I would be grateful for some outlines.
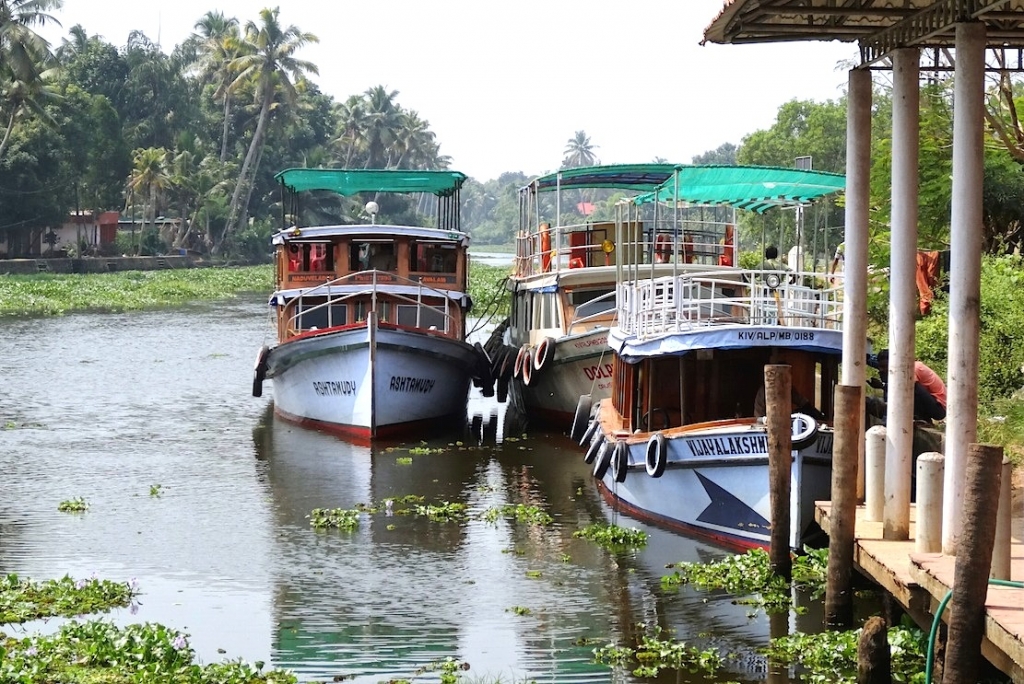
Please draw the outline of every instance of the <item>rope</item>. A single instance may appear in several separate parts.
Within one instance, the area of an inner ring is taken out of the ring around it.
[[[497,306],[500,298],[504,296],[510,276],[506,276],[499,284],[495,291],[491,300],[484,308],[484,313],[477,319],[477,323],[469,332],[467,336],[471,335],[490,324],[493,318],[497,313]]]

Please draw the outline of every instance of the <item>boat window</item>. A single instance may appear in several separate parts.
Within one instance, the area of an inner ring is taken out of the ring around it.
[[[390,271],[396,270],[397,262],[395,246],[394,242],[353,242],[350,246],[350,270],[355,271],[375,270]]]
[[[615,309],[616,304],[612,288],[602,288],[598,289],[578,290],[569,291],[569,301],[575,308],[575,317],[579,319]]]
[[[429,328],[441,331],[446,331],[445,321],[445,317],[442,311],[425,306],[409,305],[397,305],[397,324],[410,327]]]
[[[411,262],[410,271],[455,274],[457,261],[456,245],[448,243],[443,243],[420,241],[413,241],[410,251]]]
[[[288,247],[288,272],[329,272],[334,270],[333,255],[333,250],[330,243],[290,243]]]
[[[346,325],[347,321],[347,305],[340,303],[324,306],[324,302],[299,302],[298,330],[323,329],[334,326]]]

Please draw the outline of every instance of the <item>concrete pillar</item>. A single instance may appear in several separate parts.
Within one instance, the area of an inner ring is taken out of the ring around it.
[[[893,111],[892,134],[890,295],[889,318],[889,364],[887,384],[887,432],[883,539],[909,540],[910,502],[912,471],[914,363],[915,357],[915,316],[917,305],[916,271],[919,159],[919,49],[903,48],[893,52]]]
[[[981,22],[958,23],[955,30],[956,63],[955,67],[951,223],[951,253],[949,313],[947,405],[942,547],[945,554],[955,555],[959,540],[968,447],[977,440],[978,364],[980,313],[980,268],[982,232],[984,93],[986,26]]]
[[[878,425],[868,428],[865,439],[865,448],[866,452],[865,465],[865,521],[882,522],[884,514],[884,494],[886,447],[886,427]]]
[[[915,541],[915,551],[922,553],[937,553],[941,551],[941,535],[943,487],[944,456],[936,452],[929,452],[920,455],[917,460],[917,482],[916,486],[917,498],[917,515]]]
[[[872,92],[871,72],[865,69],[854,69],[849,72],[848,97],[845,227],[843,342],[841,384],[852,386],[864,386],[866,376],[867,300],[867,267],[869,212],[869,181],[871,150],[871,114]],[[862,444],[859,449],[858,501],[864,499],[864,455]],[[860,423],[863,432],[864,420],[864,407],[860,406]]]
[[[999,500],[990,576],[992,579],[1011,580],[1011,564],[1012,492],[1012,465],[1008,458],[1003,458],[1000,484]]]

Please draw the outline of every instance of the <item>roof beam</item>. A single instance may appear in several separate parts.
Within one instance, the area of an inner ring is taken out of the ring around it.
[[[924,42],[932,37],[949,31],[958,23],[975,19],[990,12],[1007,3],[1009,0],[939,0],[928,7],[906,18],[887,28],[859,41],[862,65],[868,65],[883,58],[894,50],[903,47],[910,47]]]

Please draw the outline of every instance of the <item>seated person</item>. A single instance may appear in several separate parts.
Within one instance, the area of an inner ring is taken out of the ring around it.
[[[930,424],[936,420],[944,420],[946,416],[946,389],[943,381],[938,374],[922,362],[914,360],[915,381],[914,386],[914,420]],[[869,396],[867,406],[868,414],[884,420],[886,413],[888,385],[889,354],[887,349],[883,349],[874,357],[868,356],[868,365],[877,369],[880,377],[874,377],[868,380],[869,386],[883,390],[883,396],[881,400]]]

